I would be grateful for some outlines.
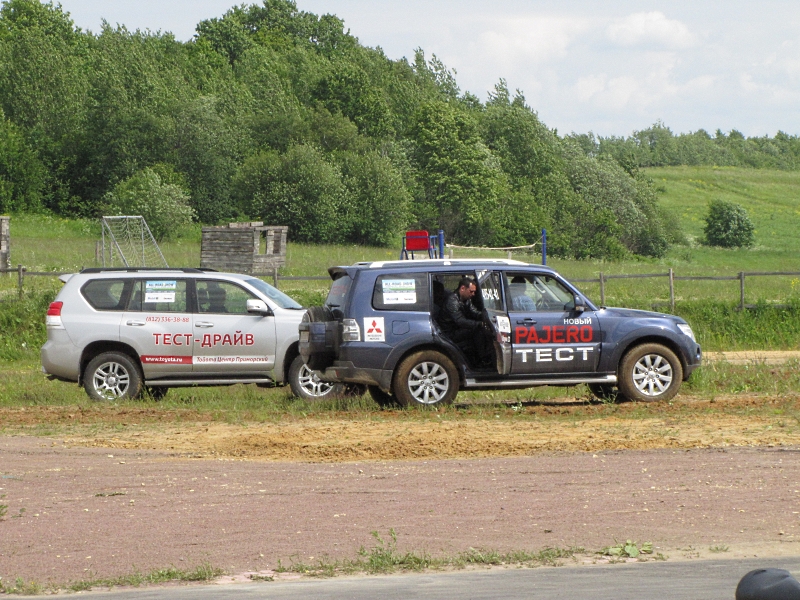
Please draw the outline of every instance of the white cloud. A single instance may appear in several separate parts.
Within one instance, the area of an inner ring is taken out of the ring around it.
[[[696,42],[696,37],[685,24],[677,20],[668,19],[661,11],[634,13],[622,19],[616,19],[609,24],[606,30],[607,38],[614,43],[623,46],[651,45],[655,44],[670,48],[687,48],[693,46]]]
[[[582,18],[567,18],[547,16],[532,16],[520,18],[494,20],[488,29],[484,29],[479,35],[480,47],[494,60],[506,65],[521,61],[542,63],[565,55],[571,43],[589,27],[589,23]]]

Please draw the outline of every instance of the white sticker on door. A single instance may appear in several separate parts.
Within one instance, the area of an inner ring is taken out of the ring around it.
[[[385,336],[384,317],[366,317],[364,321],[365,342],[385,342]]]

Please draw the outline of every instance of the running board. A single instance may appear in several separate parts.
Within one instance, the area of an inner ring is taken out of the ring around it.
[[[589,378],[574,378],[544,379],[523,380],[519,379],[507,380],[476,381],[476,379],[466,378],[464,388],[496,387],[528,387],[549,385],[564,386],[582,384],[617,384],[617,379],[616,375],[608,375],[603,377]]]
[[[202,379],[184,379],[178,380],[174,379],[158,380],[149,380],[145,381],[145,386],[158,387],[179,387],[202,386],[217,386],[224,385],[247,384],[274,383],[273,379],[267,378],[227,379],[218,379],[204,378]]]

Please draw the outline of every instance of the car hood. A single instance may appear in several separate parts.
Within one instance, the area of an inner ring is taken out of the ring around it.
[[[686,321],[680,317],[664,313],[634,309],[624,308],[609,307],[598,310],[598,316],[606,316],[629,319],[640,318],[664,318],[669,319],[677,323],[683,323]]]

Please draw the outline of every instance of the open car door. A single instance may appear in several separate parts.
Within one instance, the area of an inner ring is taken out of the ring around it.
[[[488,271],[477,271],[479,289],[482,296],[484,321],[489,327],[492,333],[496,362],[496,368],[499,375],[506,375],[511,372],[512,358],[511,331],[510,320],[505,310],[503,299],[503,290],[501,273]]]

